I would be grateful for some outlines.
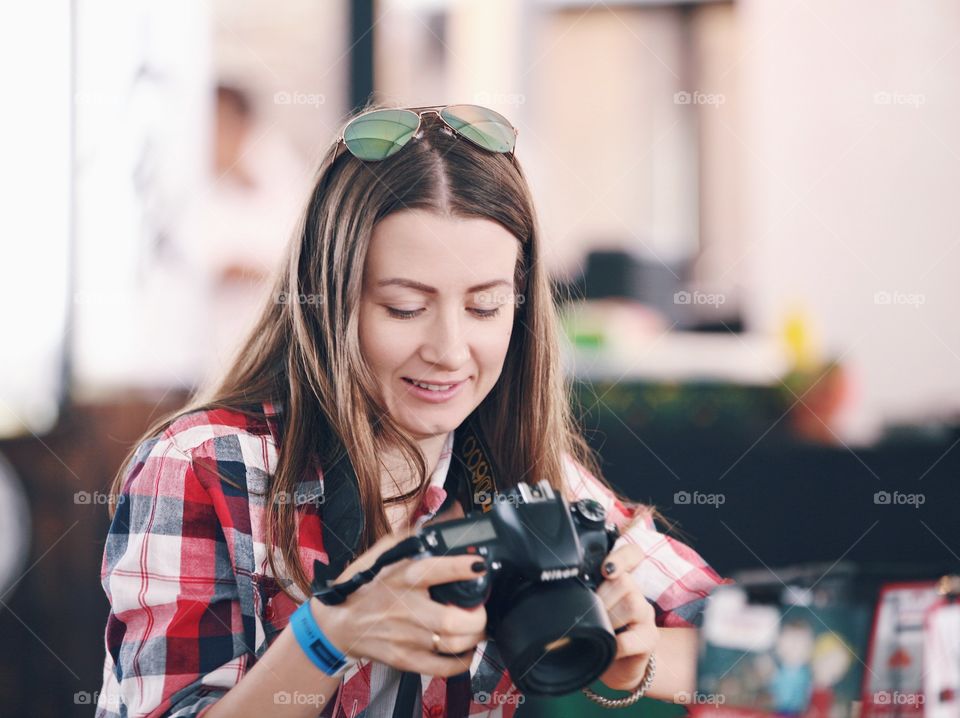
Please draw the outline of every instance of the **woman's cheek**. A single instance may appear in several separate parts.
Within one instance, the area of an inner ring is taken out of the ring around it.
[[[367,321],[362,325],[361,338],[361,349],[366,359],[372,367],[377,375],[384,379],[394,372],[402,363],[402,343],[410,339],[398,330],[396,326],[389,322],[379,320],[375,318],[367,317]]]
[[[491,331],[483,343],[482,365],[488,370],[494,369],[498,375],[505,360],[510,344],[511,337],[512,317],[510,321],[501,326],[491,327]]]

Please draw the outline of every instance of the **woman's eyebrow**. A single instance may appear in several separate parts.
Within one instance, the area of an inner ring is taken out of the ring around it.
[[[437,294],[437,289],[428,285],[410,279],[402,278],[391,278],[376,282],[378,287],[389,286],[401,286],[416,290],[428,294]],[[496,279],[468,288],[466,293],[472,293],[482,291],[496,286],[505,285],[510,287],[514,286],[512,282],[504,279]]]

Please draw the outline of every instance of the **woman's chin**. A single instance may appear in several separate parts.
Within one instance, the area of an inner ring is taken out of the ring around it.
[[[476,407],[474,396],[463,394],[443,403],[432,403],[420,401],[408,396],[393,396],[387,407],[395,421],[418,440],[446,434],[456,429]]]
[[[452,413],[447,413],[443,416],[423,416],[407,414],[399,418],[400,425],[418,439],[424,439],[443,434],[444,435],[457,428],[465,417],[461,417]]]

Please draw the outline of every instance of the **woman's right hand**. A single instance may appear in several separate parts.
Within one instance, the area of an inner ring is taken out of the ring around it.
[[[333,644],[348,656],[376,660],[402,670],[443,677],[455,675],[469,670],[475,647],[485,638],[486,611],[483,605],[469,609],[433,602],[428,591],[430,586],[454,581],[476,579],[480,574],[472,568],[483,561],[475,556],[449,556],[404,560],[386,567],[370,582],[362,586],[339,605],[328,607],[315,598],[310,599],[315,620]],[[411,534],[386,535],[350,564],[337,579],[338,583],[371,566],[378,556]],[[434,633],[440,637],[436,653],[433,644]],[[439,653],[459,654],[445,657]]]

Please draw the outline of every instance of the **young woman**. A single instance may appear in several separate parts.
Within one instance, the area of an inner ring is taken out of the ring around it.
[[[656,530],[650,509],[628,503],[608,487],[572,419],[567,385],[558,363],[558,329],[530,190],[513,153],[516,132],[505,118],[485,108],[462,105],[444,108],[374,109],[353,118],[327,153],[270,301],[223,381],[145,434],[114,481],[116,501],[102,565],[102,583],[111,605],[98,716],[385,716],[402,714],[410,674],[417,676],[415,703],[424,715],[512,715],[522,700],[485,629],[485,607],[467,609],[430,600],[429,585],[476,578],[486,564],[465,555],[392,563],[338,606],[310,597],[314,559],[340,582],[371,565],[379,555],[426,522],[464,514],[445,488],[456,431],[468,420],[487,441],[499,488],[544,480],[569,500],[590,497],[600,501],[623,534],[606,560],[598,593],[616,630],[617,655],[600,680],[613,689],[670,700],[695,687],[696,626],[707,594],[722,580],[693,550]]]

